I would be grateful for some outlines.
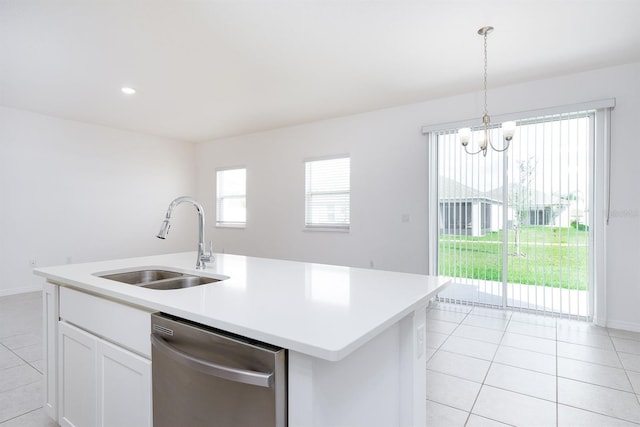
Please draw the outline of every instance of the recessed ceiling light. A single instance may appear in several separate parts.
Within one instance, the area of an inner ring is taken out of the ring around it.
[[[134,88],[130,87],[122,87],[121,90],[122,93],[126,95],[132,95],[136,93],[136,91]]]

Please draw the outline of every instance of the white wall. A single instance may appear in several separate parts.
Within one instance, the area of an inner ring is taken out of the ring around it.
[[[155,238],[168,205],[175,196],[195,193],[195,148],[193,144],[164,139],[0,107],[0,295],[39,289],[42,279],[31,274],[30,260],[34,258],[39,266],[90,261],[196,249],[197,219],[194,209],[177,209],[172,232],[165,242]]]
[[[209,213],[209,225],[215,221],[215,169],[219,167],[247,166],[248,224],[245,230],[209,229],[214,234],[214,250],[242,254],[366,267],[372,262],[376,268],[412,272],[427,272],[427,140],[421,133],[422,126],[468,119],[482,115],[481,93],[477,92],[444,99],[339,118],[199,144],[197,148],[198,168],[198,195]],[[607,302],[610,325],[640,330],[640,311],[637,307],[640,296],[640,195],[633,172],[640,157],[640,145],[635,137],[640,108],[640,63],[538,81],[490,90],[489,103],[492,115],[497,115],[615,97],[617,104],[612,116],[612,218],[608,227]],[[304,175],[303,158],[342,153],[350,153],[352,165],[352,226],[349,234],[303,232],[304,194]],[[410,222],[401,222],[402,214],[409,214]]]
[[[425,191],[426,171],[424,165],[426,153],[425,142],[411,117],[398,110],[377,112],[283,129],[198,145],[199,197],[204,202],[213,222],[215,209],[215,168],[223,166],[247,166],[247,192],[248,224],[245,230],[215,229],[214,250],[243,254],[356,266],[369,266],[372,260],[376,268],[403,271],[424,272],[423,258],[427,247],[425,220],[427,203]],[[304,158],[343,153],[351,155],[351,229],[349,233],[304,232]],[[410,223],[401,223],[403,213],[410,214]]]

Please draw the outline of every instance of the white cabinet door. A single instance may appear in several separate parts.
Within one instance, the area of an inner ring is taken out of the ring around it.
[[[58,359],[59,385],[58,393],[59,411],[59,424],[64,427],[90,427],[96,425],[97,417],[96,381],[97,365],[97,340],[94,336],[64,322],[60,322],[58,327],[59,333],[59,355]]]
[[[64,427],[142,427],[151,426],[152,415],[151,396],[151,361],[101,339],[62,320],[59,324],[59,424]]]
[[[138,427],[151,426],[151,361],[134,354],[118,346],[99,340],[98,347],[98,427]]]

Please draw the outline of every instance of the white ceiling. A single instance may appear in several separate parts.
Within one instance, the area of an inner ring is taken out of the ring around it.
[[[482,86],[482,37],[476,34],[477,29],[488,24],[497,28],[489,37],[489,87],[497,86],[619,64],[640,61],[640,0],[376,0],[0,0],[0,105],[188,141],[202,141],[479,90]],[[134,86],[139,92],[130,98],[121,94],[120,86]]]

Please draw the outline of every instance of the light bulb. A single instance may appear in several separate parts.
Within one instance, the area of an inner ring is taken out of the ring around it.
[[[488,140],[488,135],[486,130],[484,130],[480,132],[479,137],[479,147],[483,150],[485,150],[487,148]]]
[[[467,146],[470,140],[471,136],[471,129],[469,128],[463,128],[459,129],[458,134],[460,140],[463,146]]]
[[[512,121],[509,121],[502,124],[502,128],[503,138],[508,141],[511,141],[515,133],[516,127],[516,122]]]

